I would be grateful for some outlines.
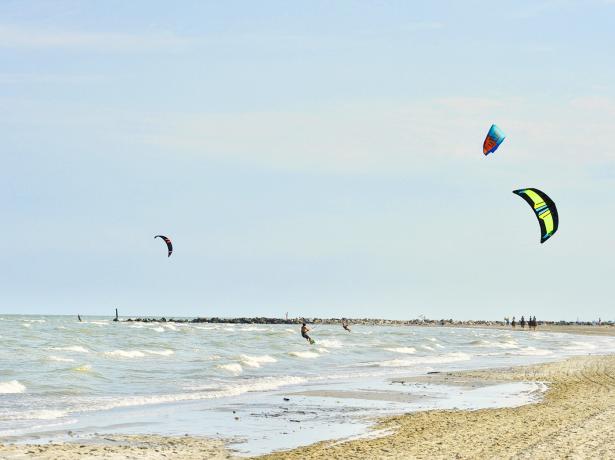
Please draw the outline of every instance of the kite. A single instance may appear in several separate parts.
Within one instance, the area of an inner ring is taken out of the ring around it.
[[[490,128],[488,133],[483,144],[483,152],[485,156],[496,151],[505,138],[506,137],[502,130],[494,124]]]
[[[168,250],[168,257],[170,257],[173,251],[173,248],[171,240],[167,237],[162,235],[157,235],[153,238],[162,238],[165,242],[167,246]]]
[[[534,188],[527,188],[513,191],[513,193],[523,198],[532,208],[539,222],[541,230],[541,244],[546,241],[558,230],[559,220],[557,209],[554,202],[543,192]]]

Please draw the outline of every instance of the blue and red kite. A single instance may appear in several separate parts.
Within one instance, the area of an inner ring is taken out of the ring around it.
[[[505,138],[506,137],[502,130],[493,123],[487,135],[483,144],[483,152],[485,156],[496,151]]]

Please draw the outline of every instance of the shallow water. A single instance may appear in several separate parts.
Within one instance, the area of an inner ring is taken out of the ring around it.
[[[157,323],[115,323],[105,318],[88,318],[80,323],[72,317],[1,316],[0,321],[0,439],[11,440],[53,439],[67,435],[68,429],[80,436],[112,432],[212,435],[236,438],[236,448],[249,454],[308,443],[332,437],[359,435],[368,423],[367,417],[430,408],[456,407],[469,408],[524,404],[532,400],[540,389],[533,384],[507,384],[474,389],[423,385],[403,386],[391,384],[390,377],[424,374],[429,371],[485,368],[550,361],[581,354],[615,352],[615,338],[537,332],[455,328],[355,326],[350,334],[338,326],[316,326],[311,334],[317,343],[311,347],[299,334],[299,328],[286,325],[185,324]],[[312,391],[335,390],[336,397],[325,397]],[[402,392],[404,397],[385,395],[389,391]]]

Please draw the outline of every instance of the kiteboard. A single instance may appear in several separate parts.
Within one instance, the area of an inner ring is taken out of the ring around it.
[[[316,344],[315,343],[315,341],[313,339],[309,339],[309,341],[310,345]]]

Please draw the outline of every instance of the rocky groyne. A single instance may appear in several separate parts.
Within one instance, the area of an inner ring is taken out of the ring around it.
[[[325,324],[340,325],[344,320],[351,324],[368,325],[403,326],[498,326],[507,327],[506,321],[473,320],[431,319],[424,318],[405,320],[397,320],[370,318],[289,318],[255,317],[237,317],[233,318],[211,317],[180,318],[166,317],[154,318],[144,317],[121,319],[122,322],[165,323],[163,322],[180,323],[255,324],[300,324],[304,321],[310,324]],[[542,321],[537,321],[538,325],[571,326],[590,326],[597,324],[593,322]],[[613,326],[614,322],[601,322],[605,326]]]

